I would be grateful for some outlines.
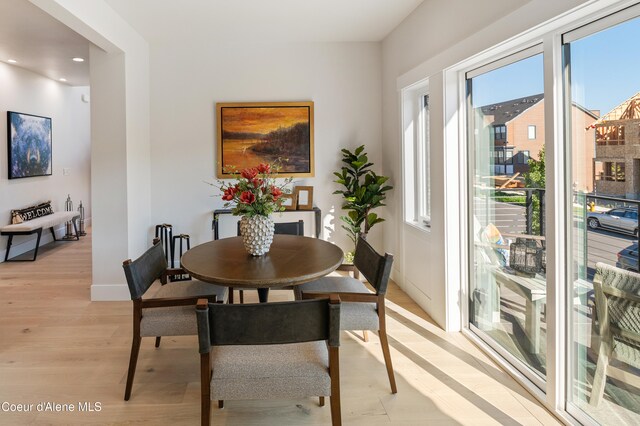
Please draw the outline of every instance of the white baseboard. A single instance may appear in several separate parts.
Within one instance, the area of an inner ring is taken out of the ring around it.
[[[91,284],[91,301],[122,301],[131,300],[131,296],[127,284]]]

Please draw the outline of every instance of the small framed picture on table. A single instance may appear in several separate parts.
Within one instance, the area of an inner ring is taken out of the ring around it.
[[[281,198],[282,198],[282,206],[283,206],[285,210],[296,210],[297,208],[297,198],[295,193],[291,193],[293,194],[283,194]]]
[[[312,210],[313,206],[313,186],[297,186],[293,189],[297,199],[297,210]]]

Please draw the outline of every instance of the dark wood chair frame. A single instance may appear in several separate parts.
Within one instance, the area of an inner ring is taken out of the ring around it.
[[[304,236],[304,220],[300,220],[296,222],[278,222],[274,223],[274,234],[293,235]],[[261,300],[267,300],[269,288],[258,289],[259,295]],[[229,303],[234,303],[233,293],[235,288],[231,287],[229,289]],[[240,304],[244,304],[244,290],[238,290]],[[240,223],[238,220],[237,227],[237,236],[241,236]],[[283,289],[292,289],[292,287],[283,287]]]
[[[296,311],[289,308],[303,306],[300,301],[239,305],[226,304],[224,305],[208,303],[206,299],[198,300],[196,309],[198,317],[198,329],[200,345],[201,363],[201,426],[210,426],[211,408],[211,382],[212,376],[211,345],[246,345],[291,343],[326,340],[329,354],[329,372],[331,383],[330,405],[331,409],[332,426],[341,426],[340,381],[339,367],[340,311],[340,300],[336,295],[331,295],[324,298],[327,308],[327,316],[320,330],[305,329],[306,321],[310,318],[306,311]],[[235,311],[233,324],[226,321],[211,321],[210,310],[221,309],[223,313]],[[257,328],[241,335],[235,332],[235,327],[242,323],[259,324],[262,330]],[[287,312],[287,323],[290,327],[282,327],[282,312]],[[319,396],[319,405],[324,407],[324,396]],[[224,400],[218,400],[218,408],[224,408]],[[270,329],[268,333],[264,333],[263,329]],[[271,335],[265,339],[265,334]],[[273,310],[275,314],[269,313]]]
[[[373,287],[376,292],[370,294],[364,293],[344,292],[328,293],[337,295],[343,303],[349,302],[362,303],[375,303],[379,321],[379,328],[378,333],[392,393],[397,393],[397,387],[390,352],[386,327],[386,315],[385,296],[394,256],[386,252],[383,257],[377,253],[365,239],[362,235],[358,240],[355,254],[354,265]],[[303,292],[297,289],[296,299],[309,299],[327,297],[327,293],[312,291]],[[364,330],[364,340],[368,341],[366,330]]]
[[[167,284],[169,277],[173,276],[187,274],[182,268],[170,268],[166,267],[166,259],[162,256],[165,267],[159,274],[150,276],[147,282],[142,285],[147,286],[141,291],[135,292],[130,288],[132,296],[133,308],[133,334],[131,351],[126,383],[124,399],[126,402],[130,399],[142,337],[140,327],[143,309],[185,306],[195,306],[200,298],[214,303],[218,302],[215,295],[209,296],[206,300],[203,296],[180,298],[157,298],[143,299],[142,297],[154,281],[159,279],[162,285]],[[123,267],[126,272],[133,262],[130,258],[123,262]],[[156,336],[155,341],[155,347],[159,348],[161,340],[161,336]],[[154,248],[159,245],[161,250],[160,240],[156,238],[154,241]],[[170,285],[182,285],[179,281]],[[126,280],[130,280],[129,275]]]

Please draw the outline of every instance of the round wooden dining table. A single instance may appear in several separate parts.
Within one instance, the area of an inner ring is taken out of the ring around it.
[[[337,246],[321,239],[298,236],[276,234],[269,252],[262,256],[252,256],[245,250],[241,236],[211,241],[197,246],[185,252],[181,259],[181,267],[193,277],[202,281],[242,289],[258,289],[260,303],[267,301],[269,288],[293,286],[318,279],[334,271],[343,263],[343,251]]]

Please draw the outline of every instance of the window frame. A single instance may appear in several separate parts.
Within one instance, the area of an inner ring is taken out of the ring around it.
[[[423,105],[425,97],[430,98],[428,78],[401,90],[402,105],[401,114],[404,130],[402,134],[403,158],[403,218],[405,223],[427,232],[431,230],[431,181],[430,177],[431,163],[430,133],[431,117],[428,101],[427,105]]]
[[[537,138],[537,132],[536,125],[528,125],[527,130],[527,134],[528,140],[536,140]],[[533,133],[533,137],[532,135]]]

